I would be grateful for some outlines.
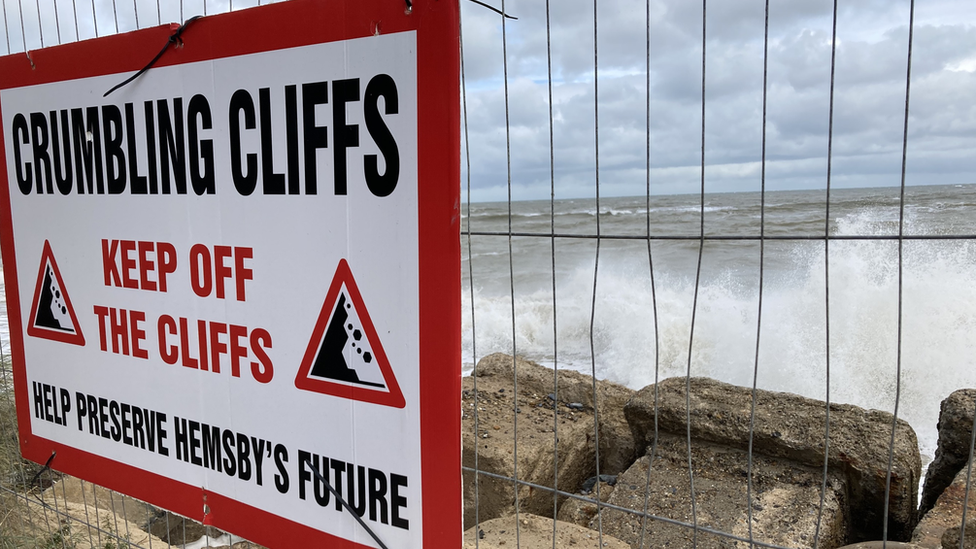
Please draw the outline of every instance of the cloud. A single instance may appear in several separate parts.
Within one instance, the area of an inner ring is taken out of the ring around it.
[[[542,198],[550,196],[548,68],[551,58],[553,127],[552,158],[557,197],[594,196],[598,150],[601,194],[643,194],[649,171],[653,192],[696,192],[700,184],[702,128],[702,4],[667,0],[643,2],[612,0],[598,2],[595,60],[593,3],[576,0],[550,2],[548,51],[545,1],[506,0],[505,10],[520,19],[505,22],[508,60],[510,134],[506,142],[501,21],[497,14],[463,1],[462,6],[473,199],[499,199],[507,195],[506,143],[509,147],[514,198]],[[846,186],[867,186],[900,183],[908,46],[908,3],[859,0],[839,3],[834,80],[832,184]],[[765,144],[767,188],[804,188],[825,186],[830,106],[833,2],[821,1],[770,5],[767,67]],[[976,162],[968,160],[976,142],[976,116],[971,98],[976,69],[976,9],[967,3],[945,0],[917,6],[914,32],[907,175],[909,183],[955,183],[976,181]],[[708,191],[758,190],[763,146],[763,42],[765,18],[763,2],[711,1],[707,5],[705,104],[705,178]]]

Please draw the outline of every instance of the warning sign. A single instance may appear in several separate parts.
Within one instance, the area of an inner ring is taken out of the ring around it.
[[[31,336],[84,346],[85,342],[80,326],[49,242],[45,241],[35,288],[27,332]]]
[[[344,259],[340,261],[314,330],[295,383],[298,388],[344,398],[401,408],[405,407],[405,402],[380,341],[348,265]]]
[[[461,546],[460,399],[460,326],[458,16],[456,3],[414,0],[411,9],[387,0],[294,0],[171,25],[40,50],[0,58],[0,237],[22,455],[53,468],[114,489],[266,546],[439,548]],[[159,53],[169,43],[153,67],[121,86]]]

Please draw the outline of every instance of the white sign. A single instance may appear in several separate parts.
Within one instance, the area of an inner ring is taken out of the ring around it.
[[[179,507],[199,494],[197,518],[268,544],[283,539],[353,542],[366,546],[423,547],[434,543],[424,536],[426,497],[422,449],[421,262],[418,145],[418,34],[405,31],[155,67],[104,99],[103,94],[130,74],[116,73],[0,90],[11,233],[4,235],[4,265],[16,265],[16,284],[6,283],[22,327],[22,384],[27,390],[30,435],[37,445],[61,449],[51,467],[71,471],[70,456],[79,455],[96,482],[106,477],[112,463],[124,464],[139,483],[168,478]],[[291,533],[267,532],[227,513],[266,513],[296,527]],[[191,26],[183,36],[188,50],[194,46]],[[149,486],[127,490],[145,498]],[[351,507],[346,509],[325,482]]]

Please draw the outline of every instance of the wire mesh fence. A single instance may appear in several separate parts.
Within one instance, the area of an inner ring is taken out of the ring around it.
[[[836,547],[859,541],[912,541],[922,548],[965,545],[968,518],[975,395],[955,390],[974,386],[976,191],[976,116],[969,105],[976,64],[976,10],[965,3],[755,2],[520,1],[462,2],[462,204],[464,526],[469,546],[717,547]],[[0,423],[3,471],[0,546],[56,547],[184,545],[206,533],[183,519],[18,458],[9,371],[4,360]],[[28,2],[3,0],[6,53],[21,52],[255,5],[229,2]],[[200,544],[215,546],[236,541],[203,537]]]

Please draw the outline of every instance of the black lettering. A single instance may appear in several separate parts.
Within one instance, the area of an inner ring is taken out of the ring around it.
[[[129,404],[121,403],[122,440],[125,445],[133,445],[133,440],[129,433],[130,433],[132,427],[132,423],[130,418],[131,414],[131,407]]]
[[[234,450],[235,440],[234,433],[226,429],[222,434],[221,439],[224,452],[224,458],[223,462],[224,468],[224,472],[229,476],[235,476],[237,471],[237,465],[234,459]]]
[[[36,184],[36,193],[41,194],[46,191],[49,194],[53,193],[53,182],[50,158],[48,152],[48,132],[47,121],[42,113],[30,113],[30,119],[33,142],[32,147],[33,161],[35,170]],[[46,181],[46,185],[42,187],[42,183]]]
[[[99,428],[98,417],[98,403],[96,398],[91,395],[87,395],[87,414],[89,418],[89,432],[97,436],[101,436],[101,432]]]
[[[122,438],[122,431],[120,419],[120,407],[118,402],[112,399],[109,406],[110,414],[112,425],[110,429],[111,439],[118,443]]]
[[[79,194],[85,194],[85,182],[87,182],[87,194],[104,194],[104,178],[101,145],[101,135],[97,107],[88,107],[85,112],[80,108],[71,109],[71,121],[75,168],[77,175],[77,189]]]
[[[176,431],[176,459],[185,461],[189,461],[189,447],[187,423],[186,419],[178,418],[174,418],[174,422]]]
[[[381,523],[388,524],[388,505],[386,500],[387,486],[386,476],[383,472],[370,468],[368,472],[369,478],[369,519],[373,521],[377,521],[377,506],[379,509],[379,519]]]
[[[155,412],[151,412],[154,419],[153,423],[155,424],[156,437],[155,438],[158,449],[158,453],[163,456],[169,456],[169,450],[165,447],[164,442],[167,436],[167,432],[165,426],[167,417],[165,413]],[[151,445],[149,450],[152,450]]]
[[[303,106],[302,111],[303,121],[305,167],[305,193],[314,196],[317,192],[317,160],[316,149],[327,147],[328,141],[327,126],[315,126],[315,109],[316,105],[328,103],[328,89],[327,82],[303,83],[302,90]]]
[[[156,140],[155,118],[152,101],[144,101],[144,107],[146,134],[149,192],[151,194],[159,194],[157,171]]]
[[[270,443],[262,439],[256,439],[255,437],[251,437],[251,445],[253,449],[255,478],[257,486],[263,486],[263,471],[262,469],[265,449],[266,445],[270,456]]]
[[[182,98],[174,98],[174,107],[175,119],[170,117],[169,106],[165,100],[157,100],[157,109],[159,124],[159,160],[161,168],[161,190],[163,194],[170,194],[170,165],[172,169],[172,174],[175,181],[176,193],[185,195],[187,191],[187,182],[184,125],[182,105]]]
[[[277,444],[274,448],[273,453],[275,465],[278,471],[275,476],[275,486],[279,493],[284,494],[288,492],[289,488],[289,478],[285,464],[288,460],[288,455],[287,448],[281,444]]]
[[[215,426],[204,426],[202,433],[203,439],[203,466],[212,469],[222,472],[220,440],[221,429]]]
[[[146,436],[145,429],[147,426],[150,433],[149,440],[149,446],[150,452],[154,450],[153,446],[154,442],[152,436],[152,424],[146,424],[146,419],[141,408],[137,407],[132,407],[133,445],[146,450]]]
[[[408,480],[406,476],[390,474],[391,494],[390,502],[392,510],[392,516],[391,525],[403,529],[409,529],[409,520],[400,517],[400,510],[407,508],[407,498],[404,496],[400,496],[400,492],[399,488],[406,488]]]
[[[341,494],[342,492],[343,483],[342,476],[346,468],[346,463],[335,459],[331,459],[331,468],[334,473],[334,478],[333,487],[337,493]],[[335,508],[338,512],[342,510],[341,502],[337,499],[335,504]],[[323,477],[328,477],[326,469],[326,474],[323,474]]]
[[[313,489],[315,499],[318,505],[324,507],[328,505],[331,497],[331,493],[328,488],[327,484],[327,480],[329,473],[329,458],[312,454],[312,463],[313,469],[319,473],[313,481],[314,491]],[[321,468],[320,465],[320,458],[321,460]]]
[[[350,462],[347,466],[347,502],[357,515],[361,517],[365,514],[367,506],[366,495],[366,469],[362,466],[355,466],[355,479],[354,476],[354,466]]]
[[[238,193],[244,196],[248,196],[253,193],[257,182],[257,153],[248,153],[246,157],[247,171],[244,172],[242,164],[242,151],[240,121],[240,115],[243,111],[245,129],[253,130],[256,126],[254,104],[250,95],[246,90],[238,89],[232,96],[229,109],[229,123],[232,177]]]
[[[347,195],[347,167],[346,148],[359,147],[359,140],[358,125],[346,125],[346,103],[360,100],[359,86],[359,79],[333,80],[333,124],[334,142],[333,146],[334,158],[334,186],[336,195]]]
[[[288,194],[300,194],[299,168],[298,133],[297,94],[297,86],[293,85],[287,85],[285,90],[286,131],[287,161]]]
[[[187,116],[189,124],[188,125],[190,173],[191,184],[196,195],[215,194],[214,144],[212,139],[199,139],[197,119],[200,118],[200,129],[207,130],[212,129],[212,117],[209,104],[205,96],[198,94],[192,97],[189,103]],[[201,167],[201,158],[203,163]]]
[[[30,194],[32,187],[32,167],[30,162],[23,162],[21,154],[21,146],[30,144],[28,125],[25,116],[19,113],[14,116],[12,127],[12,139],[14,156],[18,186],[22,194],[26,195]],[[18,141],[18,134],[20,138]]]
[[[397,186],[400,166],[398,148],[396,142],[378,110],[378,97],[384,97],[385,115],[398,114],[398,96],[395,82],[389,75],[380,74],[373,77],[366,87],[364,102],[364,119],[367,130],[383,155],[385,163],[385,172],[379,175],[377,155],[364,155],[364,173],[368,189],[376,196],[383,197],[390,195]]]
[[[238,472],[238,478],[245,481],[250,480],[252,473],[250,458],[251,450],[249,445],[247,436],[239,433],[237,435],[237,450]]]
[[[299,498],[305,501],[306,482],[310,481],[312,476],[306,467],[311,465],[310,461],[311,456],[308,452],[301,450],[298,451],[299,463]]]
[[[61,405],[61,419],[60,424],[67,426],[67,415],[71,409],[71,405],[70,394],[67,390],[63,388],[59,390]]]
[[[138,170],[138,160],[136,144],[134,108],[132,103],[127,103],[124,105],[125,115],[126,135],[130,188],[132,194],[147,194],[148,190],[146,176],[139,175]]]
[[[102,109],[102,119],[105,135],[106,171],[108,194],[121,194],[127,186],[124,153],[122,149],[123,133],[123,121],[121,112],[116,105],[104,105]]]
[[[86,402],[85,395],[77,391],[75,397],[76,398],[77,410],[77,420],[78,430],[81,431],[83,430],[83,417],[86,416],[87,409],[86,408]]]
[[[108,399],[99,397],[97,400],[98,402],[98,412],[100,427],[100,433],[102,437],[107,439],[110,438],[110,434],[108,425],[110,418],[109,414],[105,412],[108,407]]]
[[[190,451],[189,455],[191,463],[198,466],[202,465],[202,460],[197,451],[201,446],[201,441],[198,435],[202,425],[199,422],[191,420],[189,423],[189,443]]]
[[[39,419],[44,419],[44,410],[42,390],[42,386],[37,382],[32,382],[34,402],[34,409],[35,417]]]
[[[51,415],[50,408],[52,403],[51,396],[50,396],[53,388],[49,385],[45,384],[42,384],[42,390],[43,400],[44,406],[42,419],[43,419],[49,422],[54,422],[54,416]]]
[[[264,195],[285,194],[284,186],[285,182],[284,174],[274,173],[273,158],[272,114],[269,88],[260,88],[259,95],[261,156],[263,187]]]
[[[67,195],[71,192],[73,179],[70,145],[70,128],[67,110],[60,110],[60,135],[58,114],[55,110],[50,112],[51,137],[55,178],[58,191],[63,195]]]

